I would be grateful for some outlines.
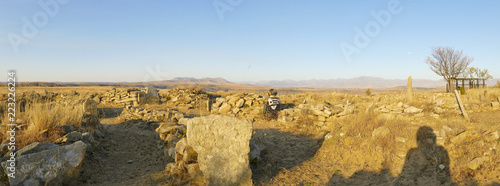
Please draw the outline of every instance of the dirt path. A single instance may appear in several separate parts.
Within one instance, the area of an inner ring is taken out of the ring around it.
[[[155,137],[154,127],[147,123],[135,121],[131,121],[118,124],[103,124],[107,132],[106,136],[97,147],[90,149],[88,154],[84,161],[81,169],[80,182],[83,185],[141,185],[147,178],[145,176],[162,171],[165,167],[165,163],[163,159],[163,152],[156,147],[157,143]],[[109,123],[109,120],[106,120],[101,123]]]
[[[296,134],[284,131],[278,127],[273,126],[269,126],[269,123],[264,123],[256,122],[254,125],[254,132],[253,137],[258,145],[264,148],[261,155],[262,159],[258,164],[254,164],[251,166],[253,171],[252,175],[254,184],[268,184],[278,173],[284,169],[287,170],[299,165],[312,158],[320,147],[323,141],[320,136],[312,136]]]

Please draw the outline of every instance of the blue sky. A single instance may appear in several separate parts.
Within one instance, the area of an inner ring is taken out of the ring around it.
[[[429,0],[371,1],[318,1],[248,0],[184,1],[179,0],[157,1],[123,0],[91,1],[75,0],[18,0],[14,1],[0,1],[0,72],[16,68],[19,81],[48,81],[131,82],[170,79],[177,77],[221,77],[230,81],[295,80],[347,78],[362,76],[373,76],[391,79],[405,79],[410,75],[417,79],[442,79],[430,70],[425,61],[433,46],[448,46],[463,50],[465,54],[475,58],[471,66],[487,68],[495,78],[500,78],[500,10],[500,1],[433,1]],[[357,36],[356,28],[365,33],[367,24],[373,37],[368,36],[370,41],[366,46],[358,47],[360,53],[353,53],[348,61],[341,48],[343,42],[356,47],[354,40]],[[390,19],[384,27],[371,13],[389,12]],[[400,11],[392,14],[388,5],[396,6]],[[26,24],[32,24],[38,32],[26,29]],[[46,8],[39,3],[53,5]]]

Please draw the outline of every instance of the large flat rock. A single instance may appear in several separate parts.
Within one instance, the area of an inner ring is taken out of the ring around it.
[[[207,185],[252,185],[251,174],[251,170],[249,166],[248,154],[250,151],[249,144],[252,132],[252,122],[248,120],[240,119],[234,117],[217,115],[208,116],[190,119],[187,124],[187,137],[188,145],[192,147],[198,154],[198,161],[200,169],[203,172]]]

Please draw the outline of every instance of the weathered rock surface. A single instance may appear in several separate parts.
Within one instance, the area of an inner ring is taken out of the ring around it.
[[[97,107],[97,103],[93,100],[86,100],[83,104],[83,112],[86,114],[98,115]]]
[[[52,184],[65,185],[74,185],[80,171],[81,164],[85,154],[86,146],[83,142],[79,141],[70,145],[55,147],[50,149],[35,153],[24,155],[16,159],[16,166],[17,166],[15,178],[9,178],[10,185],[42,185],[48,182]],[[7,162],[3,162],[2,167],[6,173],[7,171]]]
[[[18,157],[29,154],[38,152],[49,149],[57,147],[59,147],[58,145],[50,143],[46,143],[34,142],[24,147],[17,152],[16,156]]]
[[[146,88],[146,103],[151,104],[156,104],[160,103],[160,95],[158,94],[158,90],[153,87],[154,86],[150,86]]]
[[[203,172],[207,185],[252,185],[251,175],[252,173],[249,166],[248,153],[250,152],[249,143],[252,132],[252,124],[250,121],[228,116],[214,115],[196,118],[188,120],[187,133],[187,137],[188,145],[192,147],[198,154],[198,161],[200,169]]]

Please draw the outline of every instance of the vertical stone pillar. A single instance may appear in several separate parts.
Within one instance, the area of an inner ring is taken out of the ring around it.
[[[411,102],[412,99],[413,93],[412,83],[412,79],[411,76],[409,76],[407,84],[408,98]]]

